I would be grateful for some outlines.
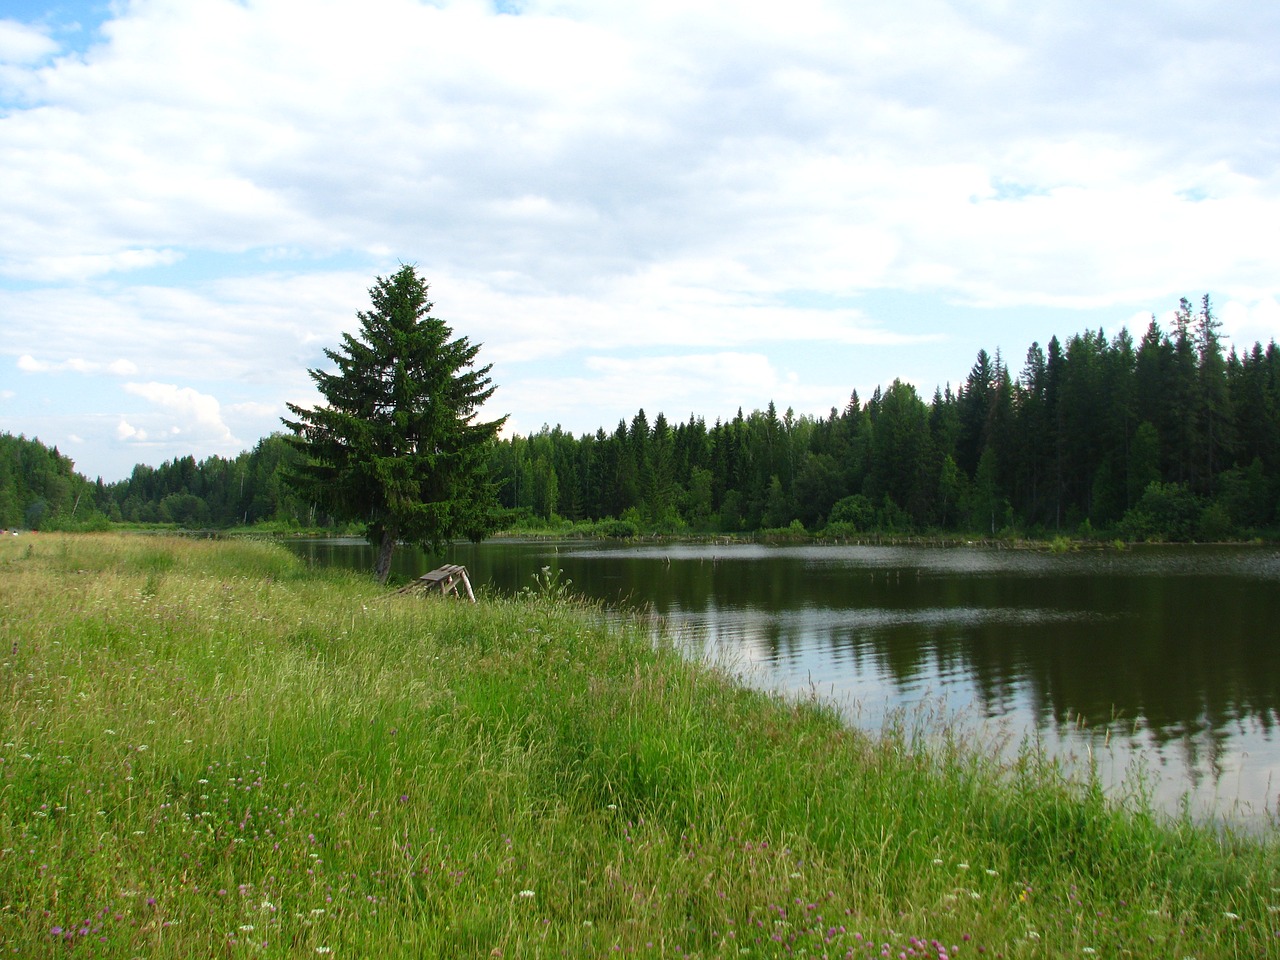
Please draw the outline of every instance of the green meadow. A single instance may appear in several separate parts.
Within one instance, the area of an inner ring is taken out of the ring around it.
[[[620,624],[568,596],[550,576],[518,598],[482,597],[478,605],[380,589],[371,578],[310,569],[273,543],[131,536],[44,534],[0,539],[0,952],[23,957],[719,957],[988,958],[1080,957],[1255,958],[1280,955],[1280,853],[1273,839],[1156,815],[1140,794],[1106,799],[1097,783],[1075,783],[1030,747],[1010,759],[928,718],[906,718],[873,736],[850,730],[821,702],[789,702],[745,688],[728,670],[691,662],[641,624]]]

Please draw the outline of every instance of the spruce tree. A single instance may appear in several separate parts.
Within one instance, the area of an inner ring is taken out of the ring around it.
[[[294,434],[289,439],[307,458],[288,475],[296,489],[339,519],[363,522],[370,542],[377,547],[376,575],[382,583],[388,578],[394,546],[401,539],[437,551],[445,541],[461,536],[477,541],[494,529],[496,499],[488,477],[489,450],[505,417],[485,422],[475,420],[477,409],[494,393],[488,366],[474,367],[479,348],[432,316],[427,284],[410,265],[388,278],[378,277],[370,291],[372,310],[358,313],[359,335],[344,334],[339,349],[324,351],[337,372],[308,371],[326,402],[310,410],[288,403],[297,420],[282,420]]]

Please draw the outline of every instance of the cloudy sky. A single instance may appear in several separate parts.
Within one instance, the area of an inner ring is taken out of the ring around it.
[[[499,389],[489,409],[521,434],[559,423],[576,435],[645,412],[713,420],[768,405],[819,415],[898,376],[925,393],[964,378],[978,349],[1000,350],[1016,376],[1030,344],[1092,328],[1144,330],[1148,319],[1208,292],[1236,343],[1280,338],[1280,8],[1270,0],[1208,4],[1195,0],[898,0],[894,3],[730,0],[5,0],[0,18],[0,429],[56,444],[87,475],[112,480],[176,456],[236,455],[279,426],[285,402],[316,402],[307,373],[354,323],[374,279],[412,262],[430,282],[436,315],[477,343]]]

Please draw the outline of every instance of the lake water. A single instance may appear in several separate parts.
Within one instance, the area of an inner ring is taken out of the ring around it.
[[[612,605],[649,611],[694,653],[717,660],[766,689],[828,697],[857,726],[877,730],[890,716],[945,715],[981,739],[1017,746],[1029,737],[1078,770],[1093,764],[1112,791],[1141,767],[1161,808],[1174,813],[1187,803],[1195,814],[1271,829],[1280,786],[1280,550],[1260,547],[1148,547],[1056,553],[976,547],[784,546],[705,544],[616,545],[591,542],[499,541],[450,547],[447,561],[466,564],[477,590],[512,592],[529,585],[543,566],[558,570],[576,592]],[[373,550],[359,541],[305,541],[290,546],[317,562],[372,568]],[[442,561],[401,548],[394,570],[405,577],[417,576]]]

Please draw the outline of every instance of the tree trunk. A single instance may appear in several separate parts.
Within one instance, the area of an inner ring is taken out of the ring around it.
[[[375,572],[379,583],[385,584],[390,572],[392,555],[397,539],[397,530],[393,527],[388,527],[383,530],[382,538],[378,553]]]

